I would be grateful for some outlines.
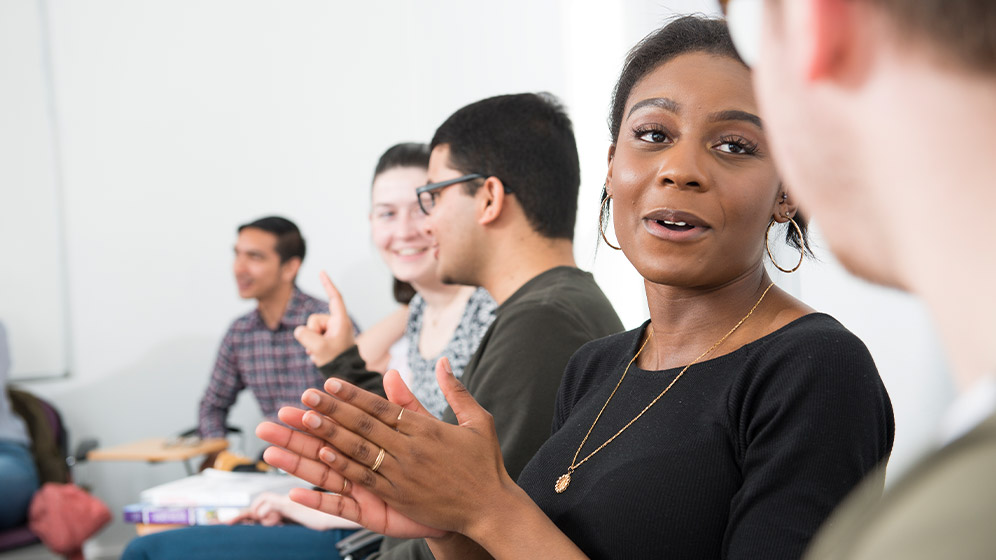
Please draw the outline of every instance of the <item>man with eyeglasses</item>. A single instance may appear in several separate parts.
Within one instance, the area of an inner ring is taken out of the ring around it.
[[[417,189],[420,208],[427,214],[424,226],[434,239],[440,277],[446,282],[485,287],[499,305],[495,319],[460,379],[477,401],[493,415],[506,469],[514,479],[549,435],[560,379],[571,355],[585,343],[623,330],[620,320],[591,275],[576,268],[572,249],[580,176],[577,151],[571,121],[557,100],[551,94],[527,94],[496,96],[459,109],[438,128],[432,141],[428,173],[431,183]],[[300,328],[298,338],[313,355],[328,353],[330,348],[347,350],[319,368],[327,376],[336,376],[383,395],[381,375],[367,371],[350,336],[343,301],[328,282],[331,316],[309,320],[310,329]],[[377,558],[390,559],[433,558],[424,541],[387,540]],[[456,424],[456,415],[447,408],[442,419]]]
[[[833,515],[811,546],[807,559],[879,559],[996,558],[996,297],[991,293],[996,282],[996,219],[996,165],[990,136],[996,124],[996,1],[983,0],[731,0],[722,2],[737,49],[755,69],[755,89],[783,176],[803,205],[812,211],[835,253],[849,270],[870,280],[909,291],[921,297],[931,311],[951,359],[952,375],[960,393],[939,431],[939,447],[890,484],[880,502],[873,501],[877,488],[857,492]]]

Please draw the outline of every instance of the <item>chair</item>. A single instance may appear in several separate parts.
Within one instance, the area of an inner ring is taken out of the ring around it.
[[[25,391],[9,388],[7,389],[13,410],[24,419],[32,441],[32,451],[38,471],[40,483],[51,482],[67,483],[72,481],[71,467],[85,460],[87,452],[97,446],[96,439],[87,439],[81,442],[72,456],[68,455],[68,435],[61,416],[57,409],[50,403],[43,399]],[[26,521],[24,525],[0,531],[0,552],[41,542],[39,538],[30,530]]]
[[[237,435],[239,438],[240,445],[244,450],[245,444],[245,438],[241,428],[226,424],[225,427],[226,435]],[[180,433],[177,437],[181,439],[186,438],[198,438],[199,430],[197,426]],[[196,473],[188,459],[183,461],[188,475],[192,475]],[[202,464],[199,470],[202,470],[206,467],[211,465],[208,464]]]

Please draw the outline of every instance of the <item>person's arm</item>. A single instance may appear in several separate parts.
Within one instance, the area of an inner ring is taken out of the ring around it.
[[[369,369],[376,371],[386,371],[390,358],[390,347],[403,336],[407,327],[408,311],[408,306],[400,306],[375,325],[359,334],[356,338],[356,342],[360,355],[366,363]]]
[[[245,384],[239,373],[234,344],[235,335],[230,329],[221,343],[215,365],[207,387],[199,405],[199,421],[198,432],[202,438],[221,438],[226,437],[225,425],[229,409],[234,403],[240,391],[245,388]]]
[[[749,385],[731,393],[730,410],[742,463],[743,483],[731,502],[730,517],[724,539],[724,551],[729,559],[768,558],[798,558],[828,515],[865,476],[875,472],[891,451],[894,428],[891,404],[869,353],[857,338],[842,329],[807,333],[803,339],[770,346],[759,362]]]

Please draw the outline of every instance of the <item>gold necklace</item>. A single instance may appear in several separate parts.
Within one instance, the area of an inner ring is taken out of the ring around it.
[[[579,462],[577,458],[601,416],[623,381],[628,371],[648,343],[653,337],[653,325],[650,326],[650,334],[630,361],[624,370],[623,374],[593,422],[578,448],[566,473],[558,478],[554,488],[557,494],[562,493],[568,488],[571,481],[571,475],[576,469],[614,440],[635,422],[665,395],[690,367],[715,350],[749,318],[761,303],[774,283],[772,282],[767,287],[750,310],[737,324],[712,346],[683,368],[679,373],[658,396],[654,399],[638,414],[617,432]]]

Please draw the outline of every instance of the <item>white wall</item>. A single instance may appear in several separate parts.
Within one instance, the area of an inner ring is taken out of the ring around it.
[[[369,325],[391,307],[388,274],[369,244],[366,216],[370,173],[380,151],[399,140],[426,140],[448,114],[468,102],[499,93],[548,90],[564,98],[575,121],[583,173],[576,250],[579,265],[592,270],[629,328],[647,317],[642,282],[619,254],[603,246],[594,257],[598,198],[605,171],[609,94],[627,49],[672,12],[715,11],[709,0],[660,3],[652,0],[511,0],[497,4],[455,0],[355,2],[232,0],[190,1],[127,0],[51,1],[47,4],[51,34],[56,124],[61,150],[71,325],[70,378],[30,384],[28,388],[52,399],[64,412],[74,438],[97,436],[105,446],[191,428],[218,342],[232,318],[252,307],[237,298],[229,268],[236,225],[267,213],[285,214],[301,226],[311,246],[299,282],[305,290],[318,294],[317,271],[328,268],[361,325]],[[784,285],[815,307],[834,313],[868,343],[892,392],[900,426],[894,460],[903,465],[922,442],[950,392],[937,373],[944,367],[923,312],[903,297],[862,285],[832,266],[809,263]],[[94,462],[79,470],[114,509],[134,500],[142,488],[183,475],[181,466]],[[259,412],[252,398],[242,398],[234,420],[252,432]],[[129,528],[119,524],[97,540],[111,550],[127,537]],[[0,21],[35,2],[31,0],[0,2]],[[11,200],[16,185],[0,174],[1,200]],[[33,49],[30,30],[15,30],[25,49]]]

